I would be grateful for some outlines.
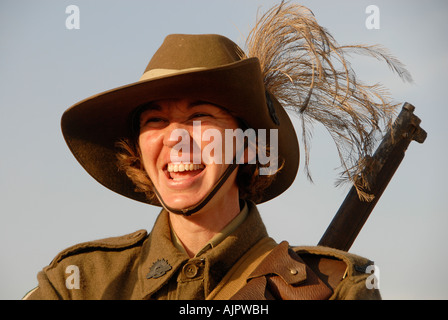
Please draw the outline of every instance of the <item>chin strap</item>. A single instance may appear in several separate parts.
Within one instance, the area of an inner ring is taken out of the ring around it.
[[[165,204],[162,198],[158,192],[156,188],[153,189],[162,205],[165,209],[175,214],[181,214],[179,215],[189,216],[195,213],[204,207],[218,191],[223,184],[225,183],[228,178],[233,172],[237,166],[236,161],[233,161],[227,168],[223,174],[210,191],[203,199],[196,204],[190,207],[182,209],[175,209],[170,207]]]
[[[168,206],[165,203],[155,187],[154,186],[154,191],[163,207],[167,210],[173,213],[186,216],[190,216],[203,208],[219,190],[223,184],[227,181],[228,177],[231,175],[238,165],[237,162],[237,158],[243,155],[244,150],[248,147],[247,136],[244,139],[243,145],[239,151],[235,155],[232,162],[228,166],[225,171],[206,196],[200,201],[194,205],[190,207],[182,209],[175,209]]]

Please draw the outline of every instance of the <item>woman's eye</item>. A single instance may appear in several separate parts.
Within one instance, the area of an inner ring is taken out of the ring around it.
[[[155,117],[149,117],[151,118],[143,119],[141,122],[141,126],[153,125],[163,123],[164,121],[164,119],[163,118]]]
[[[161,118],[151,118],[146,121],[147,122],[160,122],[164,120]]]
[[[191,118],[194,119],[206,117],[210,117],[212,115],[205,113],[196,113],[192,115]]]

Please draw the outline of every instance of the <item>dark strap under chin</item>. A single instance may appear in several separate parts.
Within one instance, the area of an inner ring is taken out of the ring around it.
[[[237,152],[232,161],[226,169],[225,171],[210,191],[203,199],[196,204],[190,207],[181,209],[175,209],[170,207],[165,204],[162,198],[154,186],[154,190],[159,200],[164,208],[169,211],[175,214],[181,214],[179,215],[189,216],[195,213],[203,208],[211,199],[218,191],[221,187],[227,180],[228,178],[233,172],[238,165],[237,162],[237,158],[241,156],[248,145],[247,137],[244,138],[243,147]]]
[[[216,193],[225,182],[235,169],[237,166],[236,161],[233,161],[227,168],[223,174],[214,186],[206,196],[200,201],[196,204],[190,207],[182,209],[175,209],[168,206],[164,203],[163,199],[160,195],[154,186],[154,190],[159,200],[165,209],[175,214],[180,214],[185,216],[189,216],[195,213],[204,207]]]

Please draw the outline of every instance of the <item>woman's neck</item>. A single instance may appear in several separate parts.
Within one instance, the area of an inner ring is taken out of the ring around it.
[[[240,211],[240,207],[238,197],[236,201],[226,202],[219,205],[214,205],[210,204],[206,206],[200,211],[190,216],[186,216],[170,213],[170,220],[173,230],[185,249],[188,255],[191,257],[195,256],[210,240],[237,216]]]

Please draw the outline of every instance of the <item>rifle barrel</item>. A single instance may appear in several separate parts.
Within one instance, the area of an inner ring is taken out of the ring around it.
[[[414,113],[415,107],[406,102],[391,128],[385,136],[370,160],[373,168],[366,176],[371,188],[369,192],[375,196],[372,201],[361,201],[354,185],[350,190],[318,244],[318,245],[330,247],[346,251],[348,251],[352,245],[374,208],[403,159],[406,151],[412,140],[422,143],[426,140],[427,133],[419,126],[421,121]]]

